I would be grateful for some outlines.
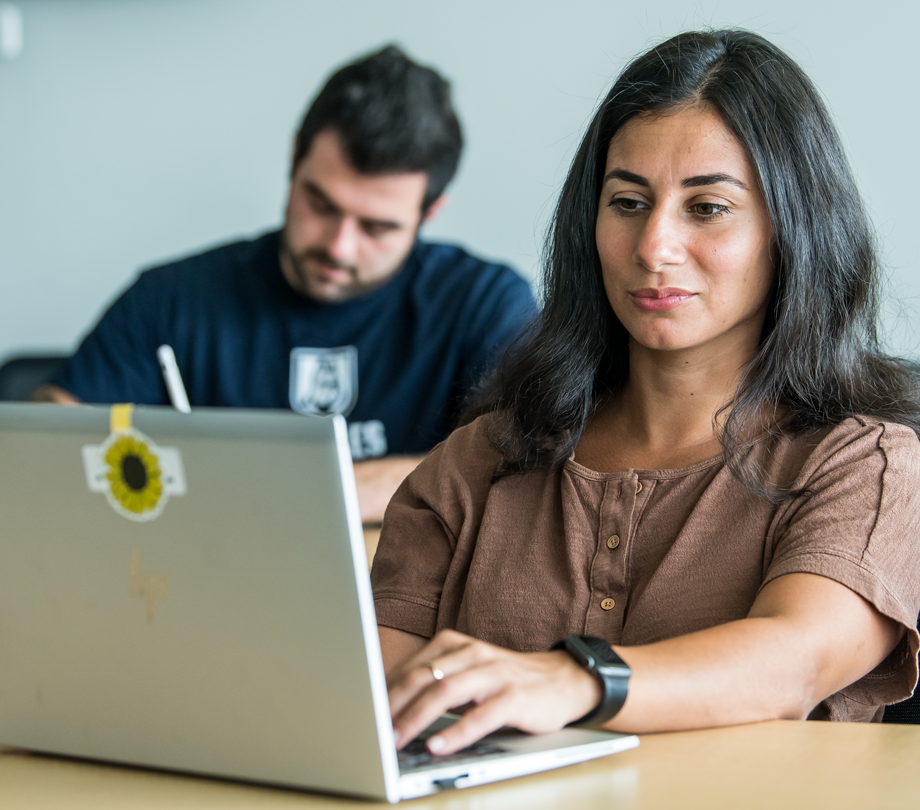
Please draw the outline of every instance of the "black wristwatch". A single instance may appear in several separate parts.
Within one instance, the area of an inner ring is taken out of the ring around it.
[[[580,719],[569,724],[571,726],[598,726],[615,716],[625,703],[631,671],[629,667],[610,647],[602,638],[572,634],[553,646],[552,650],[564,649],[582,666],[600,682],[603,692],[602,700],[597,706]]]

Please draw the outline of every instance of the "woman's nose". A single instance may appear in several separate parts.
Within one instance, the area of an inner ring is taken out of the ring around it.
[[[681,264],[686,257],[685,238],[685,227],[679,216],[662,206],[656,206],[650,213],[638,235],[635,251],[635,260],[650,271],[656,272],[670,265]]]

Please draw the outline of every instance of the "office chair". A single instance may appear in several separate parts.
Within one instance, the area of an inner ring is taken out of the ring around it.
[[[883,718],[883,723],[908,724],[920,724],[920,685],[912,696],[903,702],[886,707]],[[920,380],[920,362],[908,362],[908,367]],[[918,617],[918,631],[920,631],[920,617]]]
[[[882,722],[896,724],[920,724],[920,686],[918,686],[913,695],[906,700],[899,703],[887,706],[885,709]],[[918,630],[920,630],[920,618],[918,618]]]
[[[33,391],[49,379],[68,355],[60,354],[58,355],[22,355],[7,357],[0,366],[0,401],[28,401]]]

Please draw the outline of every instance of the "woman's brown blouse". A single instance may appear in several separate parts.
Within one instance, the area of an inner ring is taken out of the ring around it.
[[[906,426],[853,418],[806,440],[778,437],[754,449],[770,480],[808,493],[778,507],[749,495],[717,457],[680,470],[594,472],[570,460],[562,468],[489,482],[500,457],[486,438],[487,416],[449,436],[403,484],[388,508],[372,573],[378,623],[426,637],[449,627],[496,644],[522,651],[545,650],[571,632],[597,635],[618,646],[649,643],[745,617],[763,585],[782,575],[799,572],[821,575],[844,584],[908,630],[904,640],[876,670],[817,706],[811,717],[838,720],[880,719],[882,706],[908,697],[917,680],[917,618],[920,607],[920,441]]]

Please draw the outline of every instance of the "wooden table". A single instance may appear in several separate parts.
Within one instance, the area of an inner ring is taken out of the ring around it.
[[[920,726],[814,723],[778,721],[733,728],[643,736],[639,749],[542,774],[406,802],[404,806],[413,810],[503,810],[507,808],[597,810],[798,810],[904,810],[920,806]],[[368,802],[215,780],[34,755],[0,748],[0,808],[15,810],[184,810],[298,808],[321,810],[383,806]]]

